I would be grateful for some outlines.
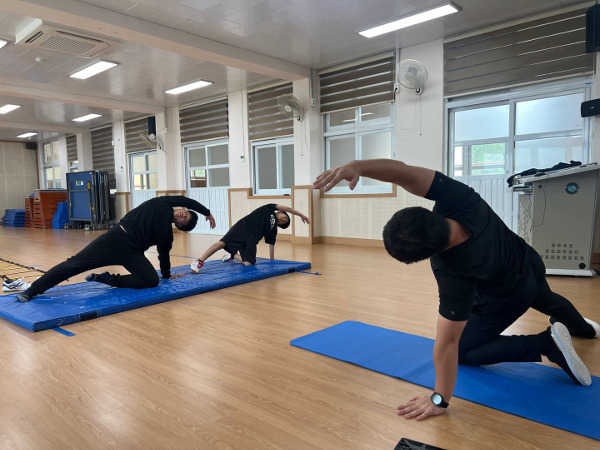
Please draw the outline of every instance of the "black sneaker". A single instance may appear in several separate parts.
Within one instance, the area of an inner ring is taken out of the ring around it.
[[[25,292],[24,292],[17,294],[17,296],[16,297],[18,301],[23,302],[23,303],[28,302],[31,300],[32,296]]]
[[[586,386],[591,385],[592,381],[589,371],[581,359],[574,350],[569,332],[565,325],[559,322],[555,322],[549,329],[549,333],[552,339],[552,342],[548,347],[544,354],[550,361],[556,364],[560,367],[577,383]]]
[[[103,284],[111,285],[112,276],[109,272],[105,272],[100,274],[93,273],[86,276],[85,279],[86,281],[90,282],[94,281],[95,282],[105,283]]]

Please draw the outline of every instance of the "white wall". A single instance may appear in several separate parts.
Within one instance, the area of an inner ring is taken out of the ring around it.
[[[4,215],[6,209],[25,209],[25,196],[31,195],[35,189],[39,188],[38,180],[37,159],[37,151],[25,149],[25,143],[0,142],[0,216]]]
[[[400,60],[409,59],[415,59],[424,64],[428,72],[428,80],[423,93],[419,96],[412,90],[402,87],[396,97],[396,158],[409,164],[421,166],[441,171],[443,167],[444,153],[444,111],[443,88],[443,43],[441,39],[432,42],[400,50]]]
[[[248,134],[247,91],[238,91],[228,95],[229,144],[230,180],[230,188],[246,188],[251,187],[250,154],[249,147]]]

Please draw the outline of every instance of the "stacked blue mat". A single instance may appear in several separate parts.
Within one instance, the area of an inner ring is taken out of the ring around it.
[[[25,227],[25,209],[6,209],[5,214],[0,220],[3,226],[10,227]]]
[[[512,362],[479,367],[459,366],[458,375],[454,396],[528,419],[595,439],[600,441],[600,414],[596,413],[600,394],[600,378],[593,376],[592,385],[586,387],[575,384],[562,369],[534,363],[523,362],[517,363]],[[290,341],[291,345],[356,365],[432,389],[435,383],[435,370],[432,358],[434,340],[353,321],[347,321]],[[399,404],[409,399],[400,397],[390,400]],[[590,442],[589,448],[597,448],[597,443]],[[557,443],[555,448],[567,448]]]
[[[89,282],[55,287],[25,303],[16,300],[16,293],[0,297],[0,317],[31,331],[38,331],[137,308],[199,294],[215,290],[311,268],[310,263],[257,258],[256,265],[247,267],[242,264],[234,262],[208,261],[197,276],[192,273],[189,265],[172,268],[172,274],[183,274],[187,276],[174,279],[161,279],[158,287],[145,289],[136,289],[114,288],[98,282]]]
[[[56,229],[60,229],[64,228],[65,224],[69,222],[68,211],[68,202],[59,202],[57,206],[57,211],[53,214],[52,228]]]

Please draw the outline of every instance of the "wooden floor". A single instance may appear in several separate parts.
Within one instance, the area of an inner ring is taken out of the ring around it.
[[[62,449],[67,448],[196,449],[393,449],[402,436],[450,449],[514,449],[518,448],[567,449],[599,448],[599,442],[454,398],[447,414],[418,423],[395,415],[396,405],[427,389],[290,346],[289,340],[346,320],[355,320],[434,338],[437,313],[437,289],[427,262],[408,266],[396,262],[379,249],[322,244],[308,247],[281,242],[276,246],[276,258],[311,262],[320,276],[296,273],[108,316],[64,327],[77,335],[69,338],[52,330],[32,333],[0,319],[0,448]],[[72,255],[102,232],[0,228],[0,258],[46,269]],[[554,278],[549,280],[553,289],[569,297],[585,316],[600,319],[600,279]],[[177,233],[172,254],[196,256],[219,237]],[[600,374],[600,341],[575,340],[576,348],[594,375]],[[547,326],[547,317],[530,310],[508,333],[538,333]],[[190,258],[172,257],[173,266],[189,264]],[[259,256],[268,256],[267,246],[259,247]],[[158,268],[156,253],[146,254]]]

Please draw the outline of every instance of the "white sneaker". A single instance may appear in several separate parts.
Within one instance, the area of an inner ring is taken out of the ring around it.
[[[222,261],[223,262],[232,262],[234,259],[233,255],[227,253],[223,256]]]
[[[4,280],[2,289],[4,293],[5,292],[18,291],[23,291],[27,289],[31,286],[31,283],[27,282],[25,282],[22,277],[21,279],[15,280]]]
[[[200,270],[204,264],[204,262],[199,259],[198,259],[193,262],[192,262],[190,266],[192,271],[194,274],[198,274]]]

